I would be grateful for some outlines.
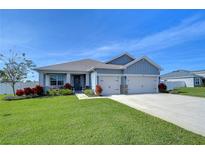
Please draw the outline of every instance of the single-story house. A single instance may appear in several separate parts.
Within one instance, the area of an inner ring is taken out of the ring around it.
[[[160,76],[160,80],[163,82],[168,83],[178,83],[182,85],[182,83],[184,83],[184,87],[195,87],[204,85],[205,77],[205,71],[195,71],[181,70],[177,70]]]
[[[148,57],[144,56],[140,58],[135,58],[128,53],[124,53],[106,62],[102,62],[95,60],[89,59],[85,59],[59,64],[36,68],[35,70],[39,73],[39,82],[42,86],[50,88],[62,86],[66,83],[70,83],[75,91],[80,91],[87,87],[91,88],[95,91],[96,84],[98,84],[102,87],[103,91],[102,95],[121,94],[144,93],[153,93],[158,92],[158,87],[160,72],[162,68],[157,64],[150,59]]]

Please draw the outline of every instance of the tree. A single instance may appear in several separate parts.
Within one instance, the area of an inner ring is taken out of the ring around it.
[[[10,56],[8,57],[2,54],[0,54],[0,61],[4,62],[3,63],[3,67],[1,71],[0,69],[0,78],[1,82],[5,82],[10,83],[11,86],[13,90],[13,94],[15,95],[15,85],[16,83],[24,80],[25,79],[26,79],[28,72],[35,67],[35,66],[32,60],[27,59],[25,53],[20,54],[10,51]]]

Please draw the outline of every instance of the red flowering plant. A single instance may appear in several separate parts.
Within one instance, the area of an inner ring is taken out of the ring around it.
[[[70,83],[66,83],[64,86],[65,89],[70,89],[71,90],[72,89],[72,85]]]
[[[43,87],[39,85],[36,85],[35,89],[35,93],[40,96],[42,96],[44,93]]]
[[[25,89],[24,87],[24,94],[27,96],[32,94],[32,89],[30,87],[26,87]]]
[[[96,90],[95,88],[96,95],[100,96],[103,90],[101,86],[100,85],[96,85]]]
[[[24,90],[20,89],[17,89],[16,91],[16,95],[19,96],[23,96],[24,94]]]
[[[164,83],[160,83],[158,86],[159,92],[163,92],[161,93],[166,92],[167,92],[167,87]]]
[[[37,93],[36,88],[31,88],[31,92],[33,96],[34,95]]]

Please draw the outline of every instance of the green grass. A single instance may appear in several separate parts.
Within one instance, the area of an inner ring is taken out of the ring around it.
[[[179,94],[193,96],[201,97],[205,97],[205,87],[195,87],[191,88],[180,88],[173,90]]]
[[[41,98],[13,101],[6,101],[0,100],[0,144],[205,144],[205,137],[192,133],[172,124],[131,108],[109,99],[101,99],[83,100],[79,101],[75,96],[55,96],[57,97]]]

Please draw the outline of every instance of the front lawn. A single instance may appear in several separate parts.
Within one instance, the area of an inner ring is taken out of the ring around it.
[[[174,89],[174,93],[175,92],[179,94],[192,96],[205,97],[205,87],[191,87],[187,88],[189,87],[186,87],[182,88]]]
[[[41,98],[13,101],[6,101],[0,100],[0,144],[205,144],[205,137],[192,133],[172,124],[131,108],[109,99],[101,99],[83,100],[79,101],[75,96],[54,96],[56,97]]]

